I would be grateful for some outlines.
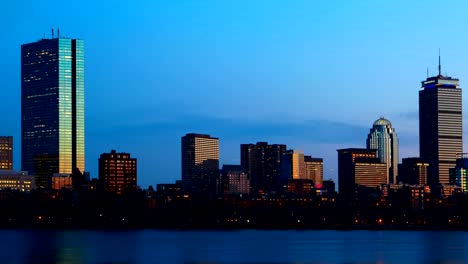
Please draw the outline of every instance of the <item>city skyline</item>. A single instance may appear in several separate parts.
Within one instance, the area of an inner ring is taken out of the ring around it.
[[[443,64],[449,75],[460,78],[462,87],[468,75],[463,64],[467,39],[463,38],[455,43],[437,40],[423,46],[419,40],[435,31],[444,32],[461,32],[465,19],[461,12],[466,4],[454,2],[450,5],[437,7],[452,14],[456,21],[447,26],[446,22],[418,21],[413,14],[421,12],[431,13],[437,5],[428,3],[423,6],[414,3],[368,4],[364,2],[314,5],[305,2],[292,4],[254,2],[250,5],[227,3],[214,5],[209,1],[186,5],[136,2],[116,14],[102,12],[109,7],[104,3],[83,2],[70,19],[50,1],[36,3],[16,2],[7,4],[6,29],[4,36],[13,36],[2,42],[6,63],[0,81],[5,88],[5,110],[11,110],[11,117],[7,116],[0,134],[15,136],[15,149],[19,150],[19,46],[50,35],[50,27],[60,27],[63,35],[81,38],[86,41],[86,103],[87,145],[86,162],[92,177],[97,178],[97,161],[99,154],[108,149],[117,149],[131,153],[139,159],[139,184],[143,187],[180,179],[179,136],[191,132],[211,134],[220,138],[220,164],[239,164],[238,146],[242,143],[264,141],[279,143],[324,159],[324,179],[337,179],[336,149],[346,147],[364,147],[369,122],[380,116],[388,117],[398,131],[401,149],[400,157],[418,157],[417,93],[420,80],[426,76],[426,66],[431,76],[437,72],[437,49],[441,47]],[[355,10],[353,23],[345,24],[349,10]],[[246,15],[245,22],[231,23],[241,14]],[[15,169],[19,169],[19,151],[15,151]],[[286,107],[267,108],[273,102],[279,102]],[[370,98],[389,98],[394,104]],[[16,24],[18,13],[27,20]],[[346,100],[357,93],[361,96],[354,101]],[[124,25],[118,22],[126,17],[130,22]],[[157,145],[168,152],[153,151]],[[104,45],[105,40],[114,41],[115,45]],[[191,30],[185,27],[190,24],[195,25]],[[391,13],[399,10],[398,18]],[[317,16],[308,16],[314,10]]]

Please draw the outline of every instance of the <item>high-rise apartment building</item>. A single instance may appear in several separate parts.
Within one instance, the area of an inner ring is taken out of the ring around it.
[[[429,163],[428,172],[428,183],[433,185],[438,183],[445,184],[449,184],[449,170],[456,165],[457,154],[463,153],[463,147],[462,136],[463,132],[462,125],[462,91],[459,85],[459,79],[441,75],[440,56],[439,58],[439,74],[434,77],[430,77],[423,81],[421,89],[419,92],[419,116],[420,150],[420,157]]]
[[[0,170],[13,170],[13,137],[11,136],[0,136]]]
[[[83,41],[79,39],[59,38],[44,39],[21,46],[21,130],[22,135],[21,142],[21,166],[23,171],[27,171],[32,175],[36,175],[36,185],[41,188],[50,188],[52,174],[57,173],[71,174],[76,167],[81,171],[85,171],[84,112],[84,50]]]
[[[128,153],[119,153],[113,150],[109,153],[104,153],[100,155],[99,162],[99,179],[104,188],[105,192],[112,192],[118,194],[123,194],[127,192],[131,192],[137,190],[137,158],[131,158],[131,155]]]
[[[386,119],[382,117],[375,121],[368,135],[366,143],[368,149],[373,149],[377,150],[377,156],[382,163],[386,163],[389,171],[389,178],[387,179],[387,183],[396,183],[396,178],[398,174],[399,150],[399,144],[397,136],[395,130],[390,122]]]
[[[217,189],[216,186],[218,180],[220,176],[219,165],[219,139],[210,136],[210,135],[190,133],[182,137],[181,142],[182,180],[183,191],[191,193],[201,193],[215,194]]]
[[[351,148],[347,149],[338,149],[338,175],[339,193],[344,197],[353,197],[355,191],[355,187],[358,185],[369,187],[376,187],[387,182],[388,172],[386,164],[381,162],[379,158],[377,158],[377,150],[356,148]]]
[[[286,151],[286,145],[278,144],[274,144],[270,145],[266,142],[259,142],[255,144],[241,144],[241,165],[250,177],[253,193],[258,194],[262,194],[281,191],[282,187],[280,178],[281,174],[281,157]]]

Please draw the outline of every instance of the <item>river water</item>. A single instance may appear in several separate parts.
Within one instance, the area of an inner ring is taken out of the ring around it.
[[[468,263],[468,232],[442,231],[331,231],[268,231],[258,230],[222,231],[161,231],[157,230],[119,231],[94,231],[4,230],[0,234],[0,263],[123,263],[243,263],[398,263]]]

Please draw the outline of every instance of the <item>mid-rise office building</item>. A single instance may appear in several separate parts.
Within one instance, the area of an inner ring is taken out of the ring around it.
[[[422,159],[418,157],[413,157],[409,158],[402,158],[402,162],[399,166],[399,172],[398,181],[406,184],[415,185],[423,185],[427,184],[427,175],[429,164]]]
[[[281,157],[286,151],[286,145],[278,144],[273,144],[271,145],[266,142],[258,142],[255,144],[241,144],[241,165],[250,178],[252,190],[256,194],[266,194],[280,191],[282,190],[281,177]]]
[[[389,171],[389,178],[386,183],[397,183],[396,178],[398,174],[399,150],[399,144],[398,139],[395,130],[389,120],[382,117],[375,121],[368,135],[366,143],[368,149],[377,149],[377,156],[382,163],[386,163]]]
[[[104,153],[100,155],[99,162],[99,179],[103,187],[106,192],[110,192],[118,194],[123,194],[127,192],[131,192],[137,190],[137,159],[131,157],[130,153],[119,153],[113,150],[109,153]]]
[[[0,189],[8,189],[17,190],[21,192],[29,192],[35,188],[35,178],[27,174],[29,173],[24,171],[4,170],[0,170]]]
[[[36,183],[39,188],[51,188],[51,178],[54,173],[62,173],[71,174],[73,169],[77,168],[81,171],[85,171],[84,98],[84,47],[83,40],[58,37],[49,39],[42,39],[36,42],[21,45],[21,166],[22,170],[36,176]]]
[[[380,162],[380,160],[377,156],[377,150],[356,148],[350,148],[346,149],[338,149],[338,175],[339,193],[344,197],[354,197],[355,189],[357,185],[368,187],[376,187],[387,182],[388,171],[385,163]]]
[[[217,182],[219,178],[219,139],[209,135],[190,133],[182,137],[181,141],[182,183],[183,191],[190,193],[205,193],[211,195],[215,195],[217,188]]]
[[[309,156],[304,156],[304,160],[306,169],[306,179],[311,179],[314,183],[315,188],[321,188],[323,184],[323,159],[321,158],[316,158]]]
[[[223,165],[221,172],[222,176],[221,181],[222,186],[222,190],[224,194],[250,194],[250,181],[248,177],[247,173],[245,173],[243,168],[239,165]]]
[[[11,136],[0,136],[0,170],[13,170],[13,137]]]
[[[432,185],[439,183],[446,184],[450,183],[449,174],[449,169],[455,167],[456,163],[457,155],[463,152],[463,144],[462,137],[463,133],[462,124],[462,91],[459,85],[459,79],[441,75],[440,56],[439,58],[439,75],[422,80],[422,86],[419,92],[419,111],[420,155],[425,161],[429,163],[428,172],[428,183]]]

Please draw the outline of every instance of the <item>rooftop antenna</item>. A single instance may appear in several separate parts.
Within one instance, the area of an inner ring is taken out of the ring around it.
[[[52,35],[52,39],[54,39],[54,28],[51,29]]]
[[[427,66],[427,78],[429,78],[429,68]]]
[[[57,37],[60,38],[60,29],[58,27],[57,32]]]
[[[441,74],[441,66],[440,51],[440,47],[439,49],[439,66],[438,64],[439,77]]]

